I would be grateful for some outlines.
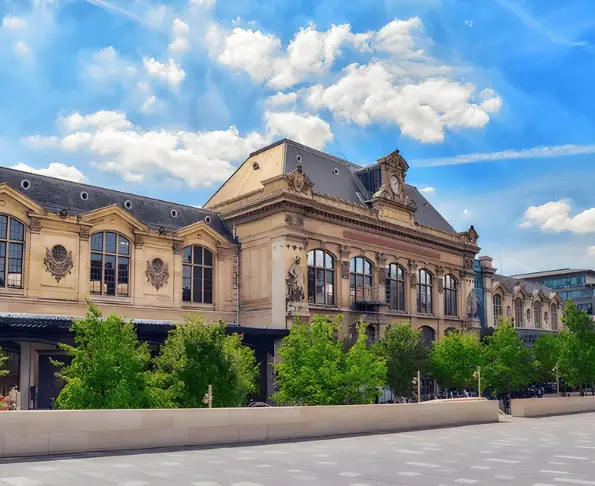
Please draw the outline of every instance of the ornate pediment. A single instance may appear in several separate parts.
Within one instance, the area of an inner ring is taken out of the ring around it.
[[[378,160],[381,171],[381,186],[377,192],[373,195],[373,199],[384,199],[393,201],[404,206],[413,211],[416,209],[410,198],[405,191],[405,187],[406,173],[409,167],[406,161],[400,155],[398,149],[388,155]]]
[[[476,230],[475,230],[473,225],[471,225],[469,229],[467,231],[459,233],[459,235],[462,239],[465,242],[469,244],[476,245],[479,237],[479,235]]]
[[[85,213],[80,216],[80,221],[84,223],[97,224],[111,217],[119,218],[132,226],[136,232],[149,233],[149,227],[144,223],[116,204],[113,204],[108,206]]]
[[[307,194],[310,192],[314,184],[312,182],[304,172],[300,166],[294,170],[287,175],[287,179],[289,186],[290,190],[300,193]]]

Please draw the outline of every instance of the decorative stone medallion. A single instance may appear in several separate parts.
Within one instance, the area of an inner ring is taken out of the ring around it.
[[[44,262],[47,271],[51,273],[58,282],[71,272],[73,267],[72,252],[67,250],[63,245],[56,245],[50,249],[46,247]]]
[[[169,276],[168,265],[162,259],[158,258],[154,258],[151,262],[147,261],[146,275],[149,281],[157,291],[167,283]]]

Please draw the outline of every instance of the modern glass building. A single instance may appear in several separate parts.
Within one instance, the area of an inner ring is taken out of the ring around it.
[[[593,309],[595,302],[595,271],[588,269],[567,269],[562,269],[522,274],[513,276],[513,277],[539,283],[546,286],[556,293],[563,300],[572,299],[577,306],[579,310],[586,310],[589,315],[593,315]]]

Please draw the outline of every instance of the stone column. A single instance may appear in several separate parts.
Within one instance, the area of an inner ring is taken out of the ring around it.
[[[350,248],[345,245],[341,245],[339,249],[339,260],[337,270],[337,277],[338,289],[336,299],[336,305],[340,308],[350,308],[350,282],[349,278],[350,270]]]
[[[386,254],[382,253],[376,253],[376,257],[377,285],[376,284],[377,292],[377,300],[384,303],[386,302],[386,268],[387,258]]]
[[[20,375],[19,384],[19,390],[21,393],[21,406],[22,410],[26,410],[30,409],[30,387],[33,383],[34,364],[33,359],[34,350],[33,352],[31,342],[17,342],[20,346],[20,356],[19,371]]]
[[[409,306],[410,312],[412,316],[417,316],[417,299],[418,271],[418,262],[414,260],[409,260],[408,265],[408,271],[406,280],[406,284],[408,288],[409,294]]]
[[[26,290],[27,295],[31,297],[38,297],[41,293],[41,276],[43,271],[45,271],[44,264],[44,250],[42,246],[41,229],[41,221],[39,218],[31,217],[29,230],[30,228],[29,248],[25,247],[24,269],[26,273],[23,285]],[[8,265],[8,258],[5,264]],[[7,249],[7,257],[8,255],[8,247]]]
[[[90,288],[90,244],[89,240],[90,236],[90,227],[86,226],[81,226],[79,231],[78,278],[78,300],[84,300],[89,296]]]

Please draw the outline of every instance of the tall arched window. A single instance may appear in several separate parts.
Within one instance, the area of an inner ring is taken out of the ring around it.
[[[449,274],[444,277],[444,303],[445,315],[450,316],[458,316],[458,282],[456,278],[452,275]]]
[[[551,327],[554,331],[558,329],[558,318],[557,305],[552,303],[551,308]]]
[[[213,253],[208,249],[197,245],[185,247],[183,251],[182,299],[183,301],[188,302],[209,304],[213,304],[213,276],[214,260]]]
[[[24,247],[24,224],[17,220],[9,216],[0,214],[0,288],[4,287],[13,288],[23,288],[23,269]]]
[[[433,278],[432,274],[428,271],[422,268],[419,272],[418,294],[417,301],[418,312],[422,313],[431,314],[433,310],[432,294]]]
[[[541,326],[541,304],[539,301],[535,301],[534,304],[534,320],[535,328],[540,328]]]
[[[390,309],[400,311],[405,311],[405,269],[402,267],[394,263],[386,266],[386,302]]]
[[[363,257],[353,257],[350,261],[350,302],[363,302],[373,300],[372,295],[372,263],[367,259]]]
[[[130,241],[125,237],[119,233],[106,231],[94,234],[91,238],[91,258],[90,281],[90,293],[98,295],[119,296],[129,296],[130,254]]]
[[[494,324],[495,327],[497,327],[499,323],[499,319],[502,315],[502,296],[498,294],[495,294],[493,298]]]
[[[515,327],[522,327],[523,319],[523,300],[520,298],[516,298],[515,301]]]
[[[318,249],[307,252],[308,277],[308,302],[311,303],[326,305],[334,305],[334,269],[335,261],[333,256],[329,253],[323,250]]]

